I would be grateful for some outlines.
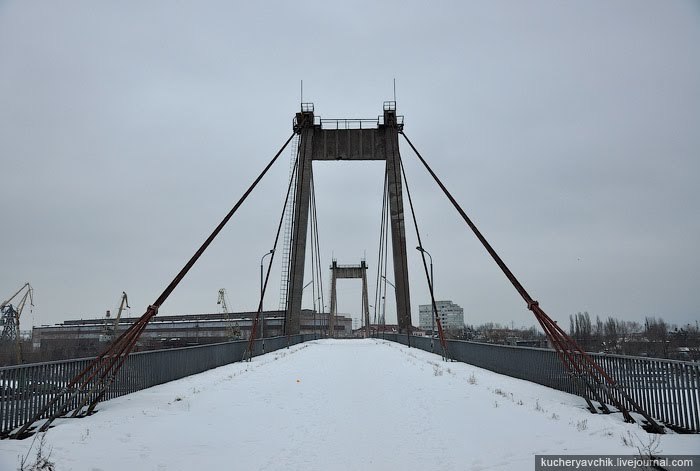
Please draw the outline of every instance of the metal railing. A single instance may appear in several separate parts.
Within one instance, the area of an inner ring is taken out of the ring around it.
[[[620,386],[629,396],[651,415],[675,430],[700,434],[700,364],[691,362],[619,355],[589,354]],[[447,340],[449,354],[452,359],[512,377],[529,381],[580,396],[589,394],[565,370],[555,351],[547,349],[488,344],[456,340]],[[411,346],[430,352],[430,337],[411,337]],[[403,344],[407,343],[407,336],[387,333],[382,338]],[[619,392],[613,390],[612,394],[626,407],[632,407]],[[440,342],[436,338],[434,344],[435,353],[440,353]],[[606,396],[599,390],[600,397]]]
[[[338,130],[361,129],[374,129],[378,128],[378,120],[368,119],[323,119],[319,118],[320,122],[321,128],[325,130]]]
[[[346,130],[369,129],[377,129],[385,124],[384,115],[379,116],[375,119],[343,119],[323,118],[315,114],[313,122],[314,126],[318,126],[325,130]],[[396,115],[396,123],[399,130],[402,130],[404,126],[404,115]],[[293,119],[293,128],[297,129],[299,125],[299,122],[296,116]]]
[[[107,400],[242,360],[248,340],[134,353],[129,356],[102,400]],[[0,367],[0,437],[6,436],[13,430],[26,423],[64,389],[73,377],[82,371],[90,362],[92,358],[49,362],[5,367]],[[269,352],[313,339],[313,335],[295,335],[288,338],[283,336],[265,339],[265,351]],[[256,340],[253,355],[256,356],[262,354],[262,340]],[[76,408],[83,398],[84,394],[74,397],[71,407]],[[50,410],[45,414],[46,418],[56,410]]]

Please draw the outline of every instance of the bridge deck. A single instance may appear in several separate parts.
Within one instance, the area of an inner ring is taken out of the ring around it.
[[[46,436],[46,445],[53,448],[51,457],[58,469],[115,470],[256,469],[486,469],[511,470],[534,469],[534,454],[636,454],[638,449],[625,446],[621,438],[648,441],[647,435],[637,426],[623,423],[619,416],[590,415],[580,398],[460,363],[444,363],[436,355],[381,340],[324,340],[307,343],[256,358],[250,363],[238,363],[115,399],[99,405],[99,413],[86,419],[59,419]],[[664,453],[691,454],[700,449],[700,435],[664,435],[660,447]],[[26,454],[32,439],[0,442],[0,469],[17,469],[17,456]]]

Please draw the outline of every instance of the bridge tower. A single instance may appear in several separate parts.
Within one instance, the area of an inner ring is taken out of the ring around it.
[[[384,102],[383,114],[376,121],[362,120],[323,120],[315,116],[312,103],[303,103],[294,120],[294,130],[299,136],[298,171],[294,203],[286,310],[285,334],[292,335],[300,333],[300,318],[304,273],[313,161],[362,160],[382,160],[386,162],[385,170],[388,184],[388,189],[397,315],[400,332],[408,332],[411,326],[411,315],[401,173],[398,135],[403,127],[402,117],[396,115],[396,102]]]
[[[328,328],[329,330],[328,337],[335,337],[335,330],[337,310],[337,279],[362,279],[362,314],[366,337],[371,336],[371,331],[369,319],[369,311],[367,281],[367,265],[365,259],[358,265],[338,265],[336,260],[333,260],[331,267],[331,304]]]

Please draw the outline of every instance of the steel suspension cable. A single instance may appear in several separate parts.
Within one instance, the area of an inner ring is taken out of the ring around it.
[[[310,181],[311,204],[310,211],[310,223],[312,228],[311,235],[311,277],[312,305],[315,312],[316,310],[316,293],[318,280],[317,273],[318,272],[317,268],[318,260],[316,248],[317,246],[317,232],[313,228],[315,227],[314,222],[315,217],[314,196],[314,187],[313,174]],[[314,315],[313,325],[313,329],[315,335],[315,317]]]
[[[405,186],[413,221],[418,243],[421,250],[421,255],[422,261],[431,299],[431,305],[436,324],[438,328],[439,338],[442,349],[442,354],[444,361],[449,358],[447,346],[440,317],[439,317],[435,300],[433,282],[429,274],[428,267],[426,260],[421,237],[417,222],[415,211],[410,190],[402,161],[399,158],[399,162],[404,183]],[[433,332],[431,332],[431,346],[432,344],[432,340]]]
[[[316,309],[316,292],[318,288],[318,267],[320,263],[318,247],[318,235],[316,221],[315,192],[313,173],[310,178],[310,205],[309,210],[310,216],[309,223],[311,227],[310,241],[311,243],[311,281],[310,281],[312,292],[312,304]],[[315,317],[314,319],[314,333],[315,331]]]
[[[68,408],[76,396],[85,389],[94,378],[99,376],[99,383],[90,387],[90,393],[86,396],[91,398],[90,410],[94,409],[94,405],[102,398],[148,323],[157,313],[159,308],[167,299],[173,291],[239,208],[277,160],[294,136],[292,134],[224,218],[156,300],[153,304],[149,305],[146,311],[141,318],[120,335],[116,341],[69,382],[65,389],[57,395],[12,436],[16,438],[26,433],[29,428],[51,410],[59,411],[49,415],[48,419],[41,429],[46,430],[52,422]],[[67,394],[68,399],[56,408],[54,406]],[[84,397],[80,403],[82,408],[87,402]]]
[[[268,264],[257,311],[251,330],[251,334],[249,337],[246,350],[244,353],[243,360],[248,361],[252,360],[255,339],[257,338],[257,329],[262,317],[262,322],[264,322],[263,303],[267,287],[272,266],[277,249],[280,235],[285,216],[287,205],[289,201],[294,179],[290,179],[285,198],[273,245],[273,247]],[[298,158],[294,164],[293,173],[298,169]]]
[[[401,134],[417,156],[426,169],[430,174],[464,220],[471,229],[487,251],[491,256],[526,302],[531,310],[531,304],[535,302],[496,252],[467,215],[420,154],[402,130]]]
[[[158,309],[184,277],[238,209],[281,154],[292,139],[293,134],[285,143],[266,167],[241,198],[221,222],[156,301],[139,320],[137,329],[130,335],[126,343],[120,347],[117,354],[112,357],[114,359],[102,373],[99,377],[98,381],[90,390],[73,414],[73,418],[80,413],[80,409],[90,402],[87,413],[92,412],[99,401],[104,397],[107,388],[113,381],[117,372],[122,366],[141,334],[145,329],[148,323],[157,313]],[[82,384],[81,388],[88,384],[99,371],[98,367],[93,374]],[[50,421],[42,426],[42,431],[47,430]],[[90,399],[92,393],[97,391],[97,397]]]
[[[381,321],[384,334],[386,331],[386,308],[387,282],[386,276],[388,272],[388,255],[389,233],[388,227],[389,221],[389,208],[387,204],[385,215],[384,247],[383,274],[384,281],[383,286],[382,318]],[[388,191],[388,183],[387,185],[387,193]]]
[[[624,416],[626,421],[633,422],[634,420],[624,406],[613,395],[604,383],[606,382],[613,388],[639,413],[646,419],[652,431],[663,433],[663,428],[622,389],[616,381],[612,378],[567,334],[539,307],[539,303],[532,298],[477,228],[424,159],[403,131],[399,131],[429,173],[484,247],[494,260],[526,303],[528,308],[536,317],[550,340],[554,339],[553,347],[567,357],[568,362],[563,361],[566,368],[569,363],[577,373],[585,371],[597,382],[599,378],[593,373],[594,369],[605,381],[602,385],[607,397],[620,409]],[[589,383],[587,384],[593,394],[597,395],[595,388]],[[576,355],[582,360],[577,360]]]
[[[388,181],[388,176],[385,174],[383,189],[383,196],[381,217],[380,230],[379,248],[377,270],[377,275],[375,287],[374,319],[375,325],[379,326],[379,320],[377,316],[377,311],[379,310],[381,316],[381,307],[379,303],[381,302],[381,281],[384,253],[384,246],[386,226],[387,187]]]
[[[316,262],[315,274],[318,285],[318,288],[314,283],[314,291],[318,290],[320,301],[321,311],[323,311],[325,303],[323,288],[323,280],[320,253],[320,244],[318,236],[319,232],[318,227],[317,210],[314,179],[312,173],[310,182],[311,186],[312,217],[312,232],[314,236],[315,246],[311,248],[316,254],[315,258]]]
[[[560,353],[559,349],[566,346],[564,343],[550,335],[550,330],[545,328],[541,318],[544,313],[539,306],[538,302],[533,299],[488,242],[447,189],[420,154],[405,133],[401,132],[401,134],[424,166],[465,221],[488,252],[504,273],[509,280],[520,294],[527,304],[528,309],[532,311],[535,315],[546,334],[555,347],[567,371],[571,371],[576,373],[580,373],[579,369],[575,367],[576,363],[565,348]],[[623,408],[627,420],[632,420]],[[595,411],[593,405],[589,403],[589,408]]]

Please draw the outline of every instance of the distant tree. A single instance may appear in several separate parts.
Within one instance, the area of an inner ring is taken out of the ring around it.
[[[603,341],[604,333],[604,325],[599,316],[596,314],[596,321],[592,331],[593,342],[597,347],[601,345]]]
[[[641,333],[643,329],[642,330],[642,326],[639,322],[633,321],[628,321],[626,322],[629,334],[632,334]]]
[[[668,333],[668,324],[661,318],[657,319],[654,317],[646,317],[644,333],[650,344],[650,349],[653,354],[667,358],[668,356],[668,346],[669,342]]]
[[[574,316],[570,314],[569,318],[570,322],[569,333],[570,336],[575,338],[576,337],[576,333]]]
[[[573,325],[572,332],[572,336],[581,347],[585,349],[589,349],[591,345],[592,335],[592,326],[589,313],[587,312],[579,312],[572,318],[570,315],[570,321]]]
[[[535,339],[540,338],[544,336],[544,334],[538,330],[536,326],[533,325],[526,331],[530,339]]]
[[[619,339],[619,334],[618,330],[619,322],[612,317],[608,317],[604,324],[604,340],[606,348],[609,352],[616,352]]]

